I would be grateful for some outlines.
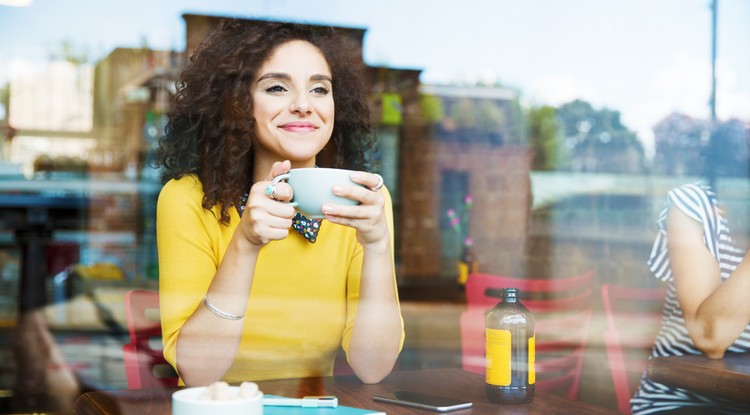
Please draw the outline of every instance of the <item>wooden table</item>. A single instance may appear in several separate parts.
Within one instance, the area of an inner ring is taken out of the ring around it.
[[[376,402],[372,400],[372,395],[404,389],[467,399],[474,403],[473,408],[451,412],[456,415],[481,414],[562,414],[617,414],[611,410],[549,394],[538,393],[531,404],[519,405],[499,405],[490,403],[485,397],[483,376],[457,369],[431,369],[423,370],[394,372],[379,384],[369,385],[363,384],[354,376],[277,380],[257,382],[264,393],[283,396],[298,397],[309,395],[336,395],[341,405],[371,409],[385,412],[390,415],[401,415],[405,414],[424,415],[432,413],[424,410]],[[146,389],[142,390],[101,391],[84,393],[76,401],[74,410],[76,415],[110,414],[171,415],[171,395],[175,389]]]
[[[649,361],[647,369],[648,377],[652,380],[669,386],[682,388],[707,395],[726,398],[736,402],[750,403],[750,354],[727,353],[722,360],[710,359],[702,355],[677,356],[653,358]]]

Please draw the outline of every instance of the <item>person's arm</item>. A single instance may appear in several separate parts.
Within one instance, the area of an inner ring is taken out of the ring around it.
[[[385,204],[384,195],[388,197],[387,190],[376,191],[355,187],[348,187],[343,189],[334,189],[334,193],[341,196],[352,198],[361,202],[360,206],[340,206],[324,208],[329,221],[353,227],[357,230],[357,239],[363,248],[362,266],[359,290],[359,297],[348,349],[348,360],[355,374],[365,383],[378,383],[391,372],[401,348],[403,337],[403,326],[396,288],[393,255],[393,235],[392,212],[385,212],[392,209],[389,199]],[[372,188],[379,182],[376,175],[366,174],[352,180]]]
[[[219,253],[214,250],[212,232],[219,232],[212,212],[206,212],[201,205],[202,192],[190,188],[200,184],[187,176],[179,186],[170,183],[162,189],[157,206],[157,234],[160,274],[160,304],[165,357],[176,369],[183,381],[190,386],[207,384],[220,379],[232,363],[244,324],[244,320],[232,321],[219,318],[206,309],[202,302],[207,291],[211,302],[228,312],[242,314],[245,309],[242,305],[245,300],[223,295],[224,284],[234,285],[238,297],[249,292],[248,284],[252,277],[252,254],[243,259],[246,267],[239,273],[232,284],[227,277],[236,269],[243,266],[232,252],[235,248],[230,244],[224,259],[225,265],[222,270],[217,269]]]
[[[207,231],[197,226],[186,230],[179,203],[163,204],[161,196],[157,211],[157,229],[160,241],[160,264],[165,263],[165,285],[170,286],[172,295],[190,296],[194,310],[184,320],[170,323],[172,332],[166,335],[176,336],[173,360],[177,370],[186,385],[205,385],[220,380],[232,365],[244,331],[245,319],[230,319],[221,317],[207,307],[203,302],[204,293],[215,307],[227,313],[238,316],[243,315],[247,308],[257,259],[261,248],[271,240],[287,237],[294,209],[290,206],[270,200],[264,193],[264,182],[251,188],[245,213],[233,235],[220,264],[215,266],[216,254],[204,242],[202,249],[194,249],[194,239],[206,238],[199,233]],[[199,285],[181,289],[179,280],[188,278],[201,281]],[[289,169],[288,164],[279,163],[273,167],[285,171],[274,174],[280,174]],[[169,314],[174,312],[164,305],[161,312],[170,320]],[[173,239],[171,233],[182,233],[182,237]],[[200,206],[196,206],[197,214],[205,214]],[[280,215],[269,214],[274,211]]]
[[[184,323],[177,338],[176,349],[177,370],[185,384],[190,386],[205,385],[221,380],[232,364],[239,347],[245,324],[245,319],[232,320],[220,317],[210,310],[201,302],[190,317]],[[206,295],[214,306],[225,312],[237,315],[243,315],[247,307],[259,250],[255,249],[235,233],[211,282]]]
[[[684,314],[688,334],[697,348],[710,358],[717,359],[722,358],[726,350],[741,334],[750,320],[750,302],[746,300],[750,294],[750,253],[746,254],[743,260],[729,278],[722,284],[718,262],[704,245],[702,225],[677,208],[670,210],[667,229],[670,262],[677,291],[677,297]]]
[[[400,351],[403,330],[401,316],[394,281],[394,274],[390,240],[364,247],[359,303],[349,346],[349,362],[355,374],[365,383],[378,383],[391,372]]]

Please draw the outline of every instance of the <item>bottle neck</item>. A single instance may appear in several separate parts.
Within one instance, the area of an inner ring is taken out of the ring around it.
[[[503,294],[502,297],[504,302],[513,303],[519,302],[518,301],[518,290],[515,288],[510,288],[503,290]]]

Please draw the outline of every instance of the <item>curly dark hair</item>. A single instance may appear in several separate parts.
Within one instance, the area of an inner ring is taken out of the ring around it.
[[[361,170],[368,168],[366,155],[374,140],[370,124],[369,111],[362,73],[364,68],[361,59],[353,53],[360,49],[349,43],[353,40],[336,28],[292,23],[266,22],[235,19],[222,19],[218,26],[207,36],[195,51],[179,80],[171,109],[168,114],[169,120],[157,154],[157,164],[162,167],[162,182],[180,178],[186,174],[196,174],[203,186],[204,195],[202,206],[209,210],[217,204],[221,205],[221,223],[229,223],[229,209],[238,205],[243,195],[252,183],[254,127],[252,96],[249,89],[260,67],[280,45],[293,40],[304,40],[316,46],[324,56],[332,72],[335,115],[332,136],[317,163],[324,166]]]

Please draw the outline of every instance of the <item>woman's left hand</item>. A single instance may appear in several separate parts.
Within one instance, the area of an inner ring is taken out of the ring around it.
[[[357,229],[357,240],[365,247],[383,242],[390,241],[390,237],[384,210],[384,200],[380,190],[377,186],[382,186],[382,178],[376,174],[365,172],[356,172],[351,175],[351,181],[365,186],[334,186],[332,191],[335,195],[360,202],[359,205],[351,206],[324,204],[322,209],[328,221]]]

